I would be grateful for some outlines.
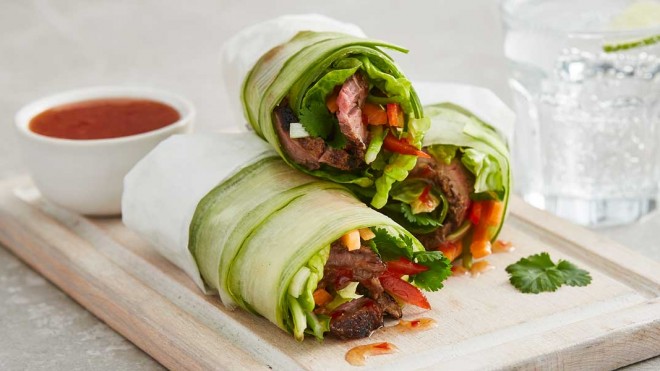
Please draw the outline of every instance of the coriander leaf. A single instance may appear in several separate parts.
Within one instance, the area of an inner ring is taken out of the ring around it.
[[[347,137],[342,133],[337,120],[334,120],[334,124],[332,132],[332,137],[327,143],[330,147],[337,149],[344,149],[347,143]]]
[[[416,263],[423,265],[429,268],[427,271],[417,274],[412,278],[415,285],[420,288],[427,291],[437,291],[443,287],[443,281],[451,275],[451,263],[440,251],[421,251],[413,253],[413,256]]]
[[[412,254],[415,262],[423,265],[426,263],[431,263],[435,261],[443,260],[445,258],[444,254],[440,251],[418,251]]]
[[[401,207],[402,214],[409,222],[419,226],[426,226],[437,227],[441,226],[441,222],[434,218],[433,213],[421,213],[415,214],[413,213],[410,205],[402,202]]]
[[[521,259],[516,263],[508,266],[506,270],[510,275],[510,281],[512,285],[524,293],[555,292],[564,282],[564,277],[561,271],[558,270],[552,261],[548,253],[545,252]]]
[[[561,285],[565,284],[571,286],[587,286],[591,281],[591,276],[587,271],[580,269],[572,263],[561,259],[556,266],[547,252],[542,253],[523,258],[514,264],[508,266],[506,270],[510,275],[510,283],[524,293],[529,293],[552,292],[557,290]]]
[[[557,269],[563,273],[564,279],[564,284],[571,286],[586,286],[591,283],[592,278],[589,273],[585,270],[579,268],[573,264],[565,260],[560,260],[557,265]]]
[[[298,115],[300,122],[308,133],[313,137],[319,137],[326,139],[331,133],[336,124],[336,117],[328,111],[325,102],[315,101],[311,101],[305,106],[301,107]]]
[[[403,235],[394,235],[384,228],[372,228],[375,236],[372,240],[376,246],[377,251],[383,261],[395,260],[402,256],[412,260],[413,254],[413,240],[409,236]]]

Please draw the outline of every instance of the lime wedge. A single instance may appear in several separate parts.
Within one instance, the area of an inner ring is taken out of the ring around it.
[[[617,16],[612,19],[610,26],[613,30],[628,30],[648,28],[656,26],[660,26],[660,2],[648,0],[632,2],[626,9]]]

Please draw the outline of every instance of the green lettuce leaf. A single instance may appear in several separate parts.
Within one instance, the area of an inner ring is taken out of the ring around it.
[[[370,134],[370,141],[369,145],[365,154],[365,163],[370,164],[376,159],[381,150],[387,132],[381,124],[376,126],[369,126]]]
[[[435,145],[427,147],[427,150],[431,156],[432,156],[438,161],[443,162],[448,165],[450,164],[452,160],[456,157],[456,153],[459,148],[458,146],[450,145]]]
[[[335,87],[342,84],[357,71],[359,66],[355,66],[347,69],[332,70],[328,72],[311,87],[305,94],[300,108],[297,113],[300,122],[307,131],[313,137],[320,137],[326,140],[333,133],[333,129],[336,131],[338,127],[336,116],[329,111],[326,105],[326,98],[334,91]]]
[[[413,169],[417,161],[417,157],[412,155],[393,154],[390,158],[388,164],[384,167],[383,175],[375,180],[376,192],[372,199],[371,204],[374,208],[379,209],[385,206],[389,198],[389,193],[394,183],[398,181],[403,181],[408,175],[409,171]]]
[[[503,193],[505,189],[503,174],[503,170],[495,157],[491,155],[472,148],[468,148],[463,151],[461,160],[463,164],[471,173],[475,175],[475,193],[493,192],[499,194]]]

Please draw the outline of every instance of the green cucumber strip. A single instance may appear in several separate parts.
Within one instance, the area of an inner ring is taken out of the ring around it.
[[[304,339],[304,332],[307,326],[306,314],[305,314],[297,300],[295,298],[289,297],[288,302],[291,313],[293,320],[293,333],[296,340],[301,341]]]
[[[376,126],[370,126],[371,139],[365,155],[365,160],[366,164],[371,164],[376,158],[382,147],[384,140],[387,131],[384,130],[383,125],[378,125]]]
[[[410,235],[390,219],[372,210],[357,200],[349,192],[343,189],[309,189],[303,194],[293,199],[280,209],[273,212],[261,221],[260,225],[245,240],[231,267],[228,278],[229,288],[232,293],[239,293],[242,300],[263,316],[287,331],[294,330],[285,326],[284,319],[288,312],[288,286],[300,267],[307,265],[319,251],[323,250],[347,232],[355,229],[376,226],[387,226],[395,229],[397,234]],[[422,250],[423,246],[417,242],[414,248]]]
[[[315,304],[313,294],[317,287],[320,280],[319,276],[316,272],[311,272],[307,281],[305,287],[301,295],[297,298],[302,307],[306,312],[310,312],[314,310]]]
[[[316,338],[317,340],[322,341],[324,333],[329,331],[329,318],[320,319],[317,315],[310,311],[305,313],[307,322],[307,327]]]
[[[297,298],[301,295],[307,283],[309,277],[310,277],[311,273],[310,269],[306,267],[301,267],[299,271],[295,274],[289,286],[288,292],[291,297]]]

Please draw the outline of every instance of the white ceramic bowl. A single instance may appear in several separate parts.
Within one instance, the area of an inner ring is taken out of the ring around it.
[[[149,88],[127,87],[96,87],[65,92],[40,99],[25,106],[16,113],[15,121],[24,161],[37,187],[44,196],[53,202],[76,212],[88,215],[117,215],[121,213],[121,198],[123,186],[123,178],[134,165],[161,141],[174,134],[187,132],[191,130],[195,114],[194,106],[187,100],[174,94]],[[29,123],[32,118],[45,110],[65,104],[93,99],[116,98],[120,97],[149,99],[165,103],[176,109],[181,117],[179,121],[159,129],[136,135],[109,139],[77,140],[55,138],[37,134],[29,130]]]

